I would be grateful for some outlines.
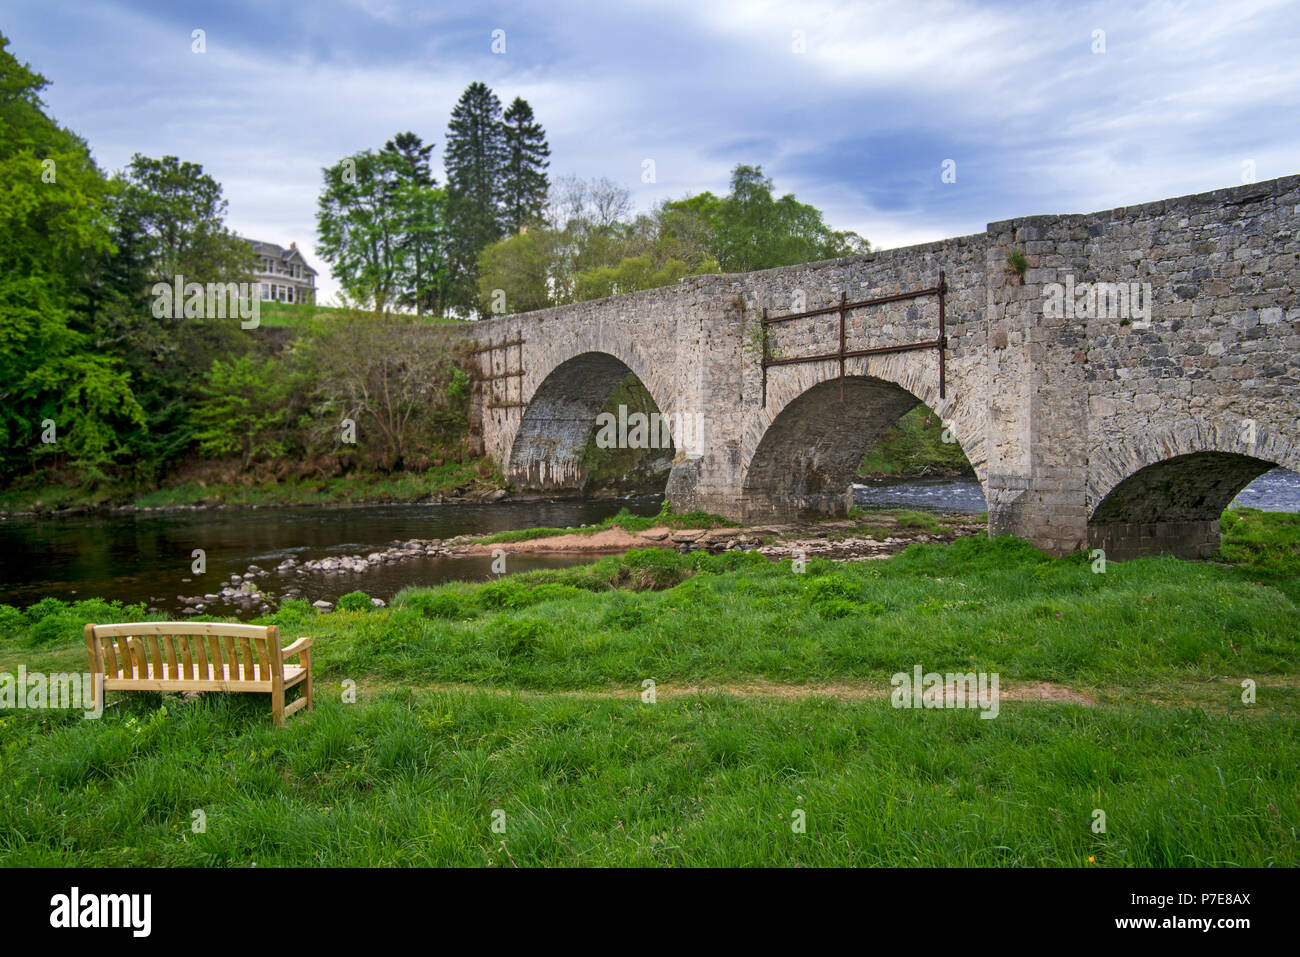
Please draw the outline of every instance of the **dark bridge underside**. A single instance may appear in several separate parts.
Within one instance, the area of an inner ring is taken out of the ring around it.
[[[522,490],[551,492],[559,494],[579,494],[586,490],[587,475],[581,459],[584,447],[596,429],[597,417],[614,390],[632,372],[626,364],[606,353],[590,352],[575,357],[557,366],[540,385],[525,412],[513,443],[507,474],[507,480]]]
[[[1274,463],[1245,455],[1217,452],[1205,452],[1172,457],[1139,470],[1115,487],[1097,507],[1089,523],[1089,547],[1103,549],[1108,558],[1122,559],[1155,554],[1168,554],[1186,558],[1207,557],[1219,548],[1221,515],[1236,495],[1257,477],[1275,467]]]
[[[866,453],[875,445],[883,433],[920,400],[898,385],[870,377],[852,376],[844,379],[844,402],[840,403],[840,379],[828,380],[809,389],[786,406],[766,432],[747,471],[742,494],[742,516],[747,521],[790,520],[804,513],[843,514],[852,506],[851,487]]]

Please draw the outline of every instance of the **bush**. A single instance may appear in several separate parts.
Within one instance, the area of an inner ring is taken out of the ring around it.
[[[141,604],[124,606],[120,601],[106,601],[102,599],[89,599],[70,604],[48,596],[22,612],[4,605],[0,607],[7,610],[0,614],[6,638],[27,647],[45,647],[64,642],[76,642],[81,640],[84,626],[89,623],[102,624],[138,620],[145,618],[145,607]]]
[[[12,606],[0,604],[0,644],[13,640],[23,628],[24,618],[22,611]]]
[[[494,609],[517,609],[525,607],[533,603],[528,586],[519,580],[512,578],[506,578],[482,587],[477,593],[478,603],[484,607]]]
[[[41,621],[50,616],[64,614],[68,606],[61,600],[51,597],[47,597],[26,609],[25,616],[28,622],[33,624]]]
[[[300,599],[291,599],[282,602],[276,612],[270,616],[270,621],[279,626],[293,626],[311,620],[317,615],[317,611],[308,601]]]
[[[368,611],[373,608],[370,596],[361,591],[353,591],[340,597],[337,602],[337,609],[347,611]]]
[[[407,588],[398,593],[393,600],[394,607],[410,610],[424,618],[466,620],[474,617],[477,611],[471,599],[454,591]]]
[[[620,562],[618,583],[627,585],[638,590],[660,590],[670,588],[684,581],[689,575],[691,570],[686,557],[676,552],[658,549],[642,549],[628,551]]]
[[[637,601],[620,593],[613,599],[601,620],[600,625],[607,628],[632,629],[644,623],[646,616],[645,611]]]
[[[529,658],[533,655],[543,640],[552,633],[551,626],[545,621],[534,618],[504,619],[494,620],[485,633],[488,645],[505,658]]]

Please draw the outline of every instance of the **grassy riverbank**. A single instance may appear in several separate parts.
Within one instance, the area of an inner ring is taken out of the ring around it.
[[[1158,559],[1109,564],[1101,575],[1080,558],[1053,560],[1014,540],[963,539],[949,546],[917,546],[890,560],[839,565],[812,559],[803,575],[754,555],[639,551],[574,568],[403,593],[390,609],[321,614],[295,602],[273,615],[287,636],[315,635],[319,709],[272,729],[264,700],[120,695],[99,722],[55,712],[10,711],[0,717],[0,862],[12,864],[465,864],[953,864],[1077,866],[1300,865],[1300,518],[1245,511],[1225,518],[1224,564]],[[24,614],[0,608],[0,669],[81,670],[80,626],[86,619],[132,618],[139,610],[48,602]],[[994,721],[967,710],[895,710],[889,704],[890,676],[918,664],[931,671],[998,672],[1004,701]],[[358,682],[357,704],[340,702],[342,682]],[[642,703],[644,680],[656,681],[657,703]],[[206,833],[190,831],[195,809],[207,813]],[[1256,682],[1256,703],[1242,702],[1242,680]],[[795,810],[806,812],[806,834],[791,831]],[[505,811],[505,834],[492,832],[493,811]],[[1106,812],[1106,833],[1092,832],[1096,809]]]
[[[242,484],[187,481],[148,490],[112,486],[93,488],[53,485],[11,488],[0,493],[0,514],[44,514],[73,509],[140,508],[171,508],[197,506],[265,506],[418,502],[455,494],[458,488],[472,493],[491,490],[504,484],[492,463],[483,458],[463,463],[452,462],[420,472],[360,472],[344,476],[311,478],[287,478]]]
[[[918,405],[903,416],[881,436],[880,440],[865,457],[858,472],[859,478],[910,477],[974,474],[962,447],[950,438],[944,442],[945,428],[939,416],[926,406]]]

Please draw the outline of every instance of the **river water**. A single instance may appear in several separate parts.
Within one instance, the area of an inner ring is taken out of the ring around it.
[[[508,503],[489,505],[425,505],[316,506],[139,513],[0,521],[0,603],[23,607],[50,595],[65,600],[93,597],[113,598],[173,613],[184,607],[178,598],[214,592],[253,563],[272,573],[257,580],[260,587],[276,595],[292,583],[306,600],[333,600],[354,589],[386,600],[407,585],[432,585],[453,579],[482,580],[492,577],[490,557],[453,559],[426,557],[376,566],[362,573],[322,573],[282,576],[273,571],[286,557],[302,561],[334,555],[365,554],[398,541],[449,537],[542,526],[565,527],[596,523],[625,507],[636,514],[653,515],[661,508],[660,495],[612,501]],[[939,512],[981,513],[987,508],[980,488],[973,478],[883,480],[853,487],[856,503],[865,508],[903,508]],[[1300,512],[1300,474],[1277,469],[1261,477],[1239,495],[1236,504],[1275,511]],[[566,566],[592,560],[582,555],[520,556],[510,557],[509,571]],[[202,548],[208,568],[200,577],[191,573],[192,550]],[[233,615],[235,608],[223,605],[214,610]]]

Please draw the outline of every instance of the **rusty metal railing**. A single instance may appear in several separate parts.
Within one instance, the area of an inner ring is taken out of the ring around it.
[[[933,287],[852,302],[847,301],[847,293],[842,291],[839,303],[828,306],[799,312],[769,316],[765,307],[761,319],[762,353],[762,403],[765,408],[767,401],[767,371],[769,367],[803,363],[839,360],[840,399],[844,400],[845,359],[850,358],[931,349],[938,351],[939,397],[944,399],[946,392],[945,351],[947,347],[945,311],[946,280],[944,271],[940,271],[938,284]],[[846,351],[846,318],[849,311],[860,308],[919,298],[930,295],[938,295],[938,335],[936,339],[921,342]],[[839,314],[839,341],[837,351],[818,355],[774,358],[768,354],[768,327],[775,324],[834,313]]]

